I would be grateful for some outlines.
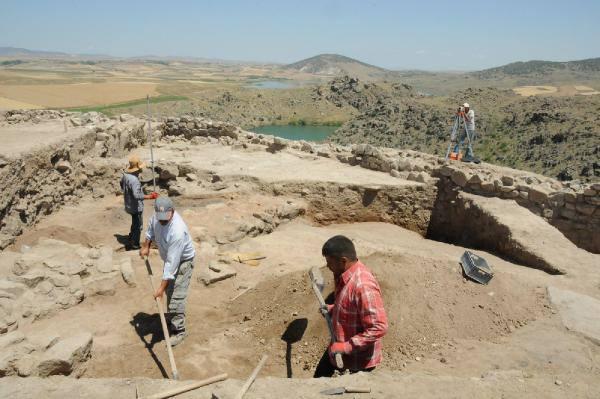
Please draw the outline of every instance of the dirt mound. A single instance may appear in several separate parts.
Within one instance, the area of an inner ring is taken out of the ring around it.
[[[17,241],[21,245],[26,245],[31,246],[37,243],[41,239],[50,238],[66,242],[72,244],[80,244],[86,246],[94,244],[94,238],[88,232],[65,226],[57,226],[55,225],[37,229],[23,238]]]
[[[464,279],[458,264],[410,256],[378,253],[363,259],[376,275],[381,285],[390,324],[388,333],[384,340],[384,367],[397,370],[407,360],[426,356],[452,346],[460,339],[492,341],[537,318],[546,312],[547,303],[544,290],[519,282],[515,277],[507,275],[493,279],[487,287]],[[239,299],[232,308],[232,317],[245,321],[257,340],[265,346],[262,350],[272,354],[274,358],[285,351],[286,339],[292,341],[290,363],[303,370],[296,370],[294,377],[311,375],[327,344],[327,329],[324,321],[317,311],[317,304],[310,287],[306,273],[295,273],[262,284]],[[331,273],[324,272],[327,282],[325,293],[331,293],[333,286]],[[281,367],[286,366],[281,357],[278,361]]]

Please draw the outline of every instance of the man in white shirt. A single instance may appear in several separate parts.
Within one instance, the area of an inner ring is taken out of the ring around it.
[[[187,226],[179,214],[175,211],[171,199],[167,197],[158,197],[155,203],[155,213],[150,219],[145,241],[140,250],[140,256],[143,258],[149,255],[150,246],[152,242],[156,242],[161,257],[164,263],[162,282],[153,296],[160,299],[166,290],[167,296],[167,309],[170,320],[171,338],[171,345],[174,346],[182,342],[187,334],[185,328],[185,309],[188,290],[193,270],[193,262],[195,255],[194,247]]]
[[[468,149],[467,150],[467,155],[473,158],[474,156],[472,148],[472,145],[475,139],[475,118],[474,111],[470,107],[468,103],[463,103],[464,111],[464,115],[465,125],[468,132],[469,138],[467,145]],[[467,138],[465,137],[463,140]]]
[[[463,116],[464,126],[459,128],[458,135],[458,140],[455,145],[454,152],[458,153],[460,149],[466,141],[467,146],[466,155],[466,159],[474,160],[474,155],[472,145],[475,139],[475,118],[474,111],[470,107],[469,103],[464,103],[462,107],[459,108],[459,114]],[[469,137],[467,139],[467,133]]]

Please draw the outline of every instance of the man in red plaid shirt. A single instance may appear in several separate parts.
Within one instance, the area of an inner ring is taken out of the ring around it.
[[[379,285],[375,278],[369,269],[357,259],[355,248],[351,240],[344,236],[339,235],[331,238],[323,245],[322,254],[325,258],[329,269],[333,272],[335,281],[335,301],[333,305],[328,305],[328,309],[331,314],[335,339],[330,345],[320,362],[315,372],[315,377],[332,376],[336,369],[333,358],[336,353],[341,353],[345,369],[351,372],[364,371],[372,371],[382,360],[382,338],[386,334],[388,326],[387,317],[384,308]]]

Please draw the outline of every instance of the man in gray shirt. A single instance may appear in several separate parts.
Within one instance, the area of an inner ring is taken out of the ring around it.
[[[185,309],[188,290],[193,270],[193,262],[195,255],[195,250],[187,226],[179,214],[175,211],[171,199],[167,197],[160,197],[154,203],[155,213],[150,219],[143,244],[140,250],[140,255],[143,259],[149,255],[151,243],[155,242],[158,247],[161,258],[164,263],[163,274],[161,283],[154,294],[154,298],[161,298],[166,290],[167,296],[167,308],[172,336],[170,337],[172,346],[181,343],[187,334],[185,328]]]
[[[144,195],[138,176],[145,165],[142,163],[137,155],[134,154],[129,157],[129,167],[125,169],[122,177],[120,183],[123,192],[125,209],[126,212],[131,215],[132,221],[128,238],[128,243],[125,250],[136,250],[140,249],[140,238],[143,221],[143,199],[156,199],[159,195],[154,192],[148,195]]]

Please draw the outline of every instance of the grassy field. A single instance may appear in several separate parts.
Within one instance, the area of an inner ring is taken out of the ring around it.
[[[108,115],[119,113],[124,109],[140,106],[144,106],[148,103],[146,98],[139,99],[130,101],[98,106],[68,108],[69,111],[82,112],[90,112],[92,111],[104,113]],[[160,95],[158,96],[149,98],[149,102],[152,104],[157,104],[165,102],[182,101],[188,100],[188,98],[184,96],[170,95]]]

